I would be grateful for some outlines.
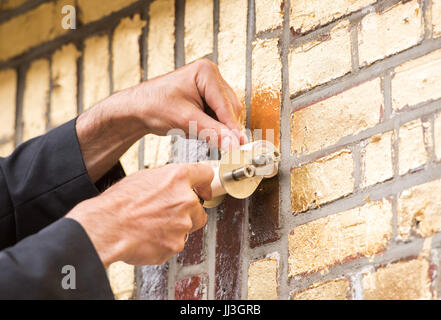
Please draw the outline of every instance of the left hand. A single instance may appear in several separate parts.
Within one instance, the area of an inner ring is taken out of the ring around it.
[[[243,107],[232,89],[222,77],[217,66],[207,59],[202,59],[175,71],[143,83],[133,89],[133,105],[144,120],[147,128],[152,134],[165,135],[172,129],[180,129],[189,135],[189,125],[191,121],[197,123],[197,132],[199,135],[203,129],[205,134],[212,129],[217,137],[216,146],[225,148],[236,147],[246,142],[247,138],[241,132],[240,118],[242,113]],[[217,121],[204,112],[204,101],[214,112],[218,119]],[[232,145],[225,144],[230,139]]]
[[[113,167],[130,146],[147,134],[165,135],[172,129],[182,130],[188,138],[190,122],[197,124],[195,133],[200,138],[206,138],[215,147],[226,149],[235,148],[242,144],[247,143],[247,138],[241,131],[240,119],[243,109],[242,105],[231,88],[221,76],[217,66],[207,59],[202,59],[170,73],[142,83],[134,87],[116,93],[98,103],[92,108],[78,117],[76,125],[77,134],[85,164],[91,179],[95,182]],[[218,120],[211,117],[204,112],[204,101],[214,112]]]

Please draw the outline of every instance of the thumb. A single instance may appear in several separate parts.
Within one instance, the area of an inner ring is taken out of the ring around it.
[[[211,184],[213,180],[214,176],[214,172],[212,168],[208,165],[200,163],[195,163],[193,164],[187,164],[187,170],[189,183],[193,190],[195,190],[199,197],[205,200],[208,200],[212,198]]]

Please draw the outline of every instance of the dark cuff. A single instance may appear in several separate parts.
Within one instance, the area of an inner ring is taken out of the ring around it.
[[[112,291],[103,265],[94,247],[87,234],[81,225],[72,219],[61,219],[38,233],[22,241],[15,246],[0,253],[0,299],[113,299]]]
[[[15,212],[17,241],[37,232],[64,216],[75,206],[82,201],[95,197],[102,191],[103,186],[112,184],[123,177],[123,171],[120,165],[111,170],[109,175],[100,180],[105,181],[105,185],[99,185],[100,189],[91,181],[84,163],[76,131],[76,118],[42,136],[29,141],[19,146],[13,154],[3,162],[3,168],[12,202],[15,208]]]

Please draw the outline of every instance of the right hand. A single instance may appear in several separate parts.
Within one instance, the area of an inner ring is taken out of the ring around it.
[[[212,168],[203,164],[172,164],[159,169],[143,170],[124,179],[110,188],[98,197],[82,202],[69,213],[66,217],[78,221],[87,232],[99,255],[105,267],[116,261],[121,261],[134,265],[156,265],[164,263],[175,254],[183,250],[185,243],[186,234],[198,230],[206,224],[207,216],[200,202],[200,198],[207,200],[211,199],[211,185],[214,175]]]

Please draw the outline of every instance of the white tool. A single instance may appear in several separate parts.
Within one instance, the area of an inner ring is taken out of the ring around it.
[[[212,200],[204,202],[204,208],[214,208],[220,205],[227,194],[238,199],[245,199],[252,195],[257,189],[262,180],[266,178],[272,178],[278,174],[278,165],[280,161],[280,153],[272,143],[261,140],[243,146],[239,149],[228,152],[222,153],[221,160],[216,161],[205,162],[212,166],[215,174],[212,184]]]

